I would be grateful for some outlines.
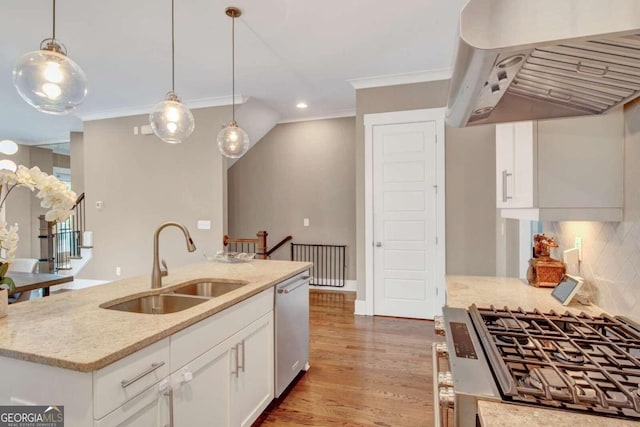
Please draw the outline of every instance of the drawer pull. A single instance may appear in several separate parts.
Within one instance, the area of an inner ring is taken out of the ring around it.
[[[122,380],[121,382],[122,388],[126,388],[132,384],[136,382],[145,376],[151,373],[161,367],[165,365],[164,361],[160,362],[156,362],[152,364],[148,369],[134,377],[134,378],[127,380]]]

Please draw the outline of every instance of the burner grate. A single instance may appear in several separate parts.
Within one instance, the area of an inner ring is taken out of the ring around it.
[[[479,308],[474,305],[470,309],[470,313],[504,395],[514,401],[640,419],[640,326],[625,318],[609,316],[605,314],[595,317],[582,313],[578,315],[566,313],[514,310],[507,308]]]

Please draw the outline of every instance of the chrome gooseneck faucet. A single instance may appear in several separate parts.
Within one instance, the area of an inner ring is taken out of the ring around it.
[[[163,269],[160,268],[159,261],[159,234],[165,227],[174,226],[182,230],[185,237],[188,251],[192,252],[196,250],[196,247],[187,228],[182,224],[175,222],[165,222],[158,227],[154,234],[154,253],[152,273],[151,284],[151,288],[153,289],[162,287],[162,277],[167,275],[168,273],[166,262],[162,260]]]

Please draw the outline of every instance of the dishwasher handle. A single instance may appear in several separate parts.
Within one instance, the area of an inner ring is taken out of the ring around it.
[[[277,289],[277,293],[280,294],[288,294],[292,292],[296,289],[303,285],[308,284],[312,281],[311,280],[310,276],[304,276],[301,281],[297,282],[294,283],[288,286],[280,288]]]

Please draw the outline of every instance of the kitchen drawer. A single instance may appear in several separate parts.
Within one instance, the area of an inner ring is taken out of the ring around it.
[[[248,299],[226,309],[185,329],[171,336],[171,373],[175,371],[204,353],[273,309],[274,301],[274,291],[272,287]]]
[[[94,405],[94,419],[101,418],[124,403],[169,375],[170,365],[170,339],[166,338],[93,373]]]
[[[101,419],[93,422],[94,427],[105,427],[168,426],[170,419],[169,399],[165,392],[168,385],[168,379],[144,391]]]

